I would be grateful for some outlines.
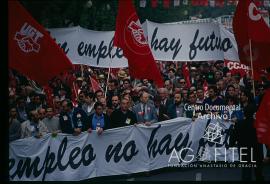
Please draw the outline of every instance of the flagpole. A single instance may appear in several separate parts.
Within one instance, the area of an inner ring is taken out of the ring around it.
[[[110,61],[109,64],[109,69],[107,79],[105,91],[105,99],[106,97],[107,92],[108,88],[108,85],[110,76],[111,68],[111,64],[112,60],[111,55],[111,51],[109,54]]]
[[[252,50],[251,39],[249,39],[249,45],[250,49],[249,47],[250,53],[251,67],[252,77],[252,81],[253,95],[255,99],[255,89],[254,78],[253,63]]]

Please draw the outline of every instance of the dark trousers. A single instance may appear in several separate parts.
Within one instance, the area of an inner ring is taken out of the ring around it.
[[[254,170],[255,178],[258,181],[262,181],[263,179],[263,166],[262,161],[263,157],[262,154],[262,150],[263,148],[261,144],[259,144],[252,147],[250,146],[242,146],[248,148],[244,150],[242,150],[242,160],[244,161],[248,161],[244,164],[256,165],[256,167],[245,167],[241,169],[241,176],[243,181],[251,181],[252,179],[253,172]],[[251,161],[256,161],[256,163],[255,163]],[[253,147],[253,152],[251,151],[252,149]],[[239,154],[240,156],[240,151]]]

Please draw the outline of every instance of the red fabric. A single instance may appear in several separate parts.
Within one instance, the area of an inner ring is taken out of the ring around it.
[[[227,5],[236,5],[237,1],[235,0],[227,0]]]
[[[53,90],[47,85],[43,87],[45,94],[46,94],[47,102],[48,107],[53,107],[54,103],[53,105]]]
[[[208,91],[208,84],[205,79],[203,85],[204,96],[206,96],[206,95]]]
[[[170,4],[170,0],[163,0],[163,7],[165,8],[169,8]]]
[[[267,89],[265,93],[261,103],[257,112],[256,113],[256,117],[255,124],[257,135],[258,140],[260,143],[268,145],[270,148],[270,115],[269,111],[270,107],[270,89]]]
[[[225,1],[223,0],[215,0],[215,6],[218,7],[224,7]]]
[[[151,0],[151,6],[152,8],[156,8],[158,5],[158,0]]]
[[[192,3],[191,1],[192,6],[208,6],[208,0],[192,0]]]
[[[102,90],[103,91],[99,84],[94,78],[90,77],[90,80],[92,88],[94,93],[99,90]]]
[[[249,70],[249,66],[247,66],[238,62],[231,61],[227,60],[224,60],[224,63],[227,68],[228,66],[228,70],[229,69],[231,74],[233,75],[239,73],[241,76],[242,77],[247,74],[247,73],[250,69]]]
[[[119,0],[118,14],[116,21],[116,27],[114,41],[114,45],[118,47],[123,49],[124,56],[128,59],[129,69],[130,76],[140,79],[148,79],[154,81],[158,87],[163,87],[163,80],[160,72],[158,69],[155,61],[146,39],[145,39],[142,27],[137,15],[134,7],[131,0]]]
[[[189,89],[191,86],[190,80],[190,76],[189,69],[187,63],[183,64],[182,68],[182,72],[186,82],[186,85]]]
[[[8,41],[9,59],[9,67],[14,69],[34,80],[40,84],[43,85],[47,84],[48,81],[61,72],[73,68],[71,63],[63,51],[55,42],[50,36],[46,30],[37,22],[33,19],[29,13],[21,6],[19,2],[15,1],[8,1],[8,5],[9,37]]]
[[[262,69],[270,67],[270,53],[269,55],[270,47],[270,28],[266,24],[262,17],[260,15],[253,3],[249,0],[240,0],[237,7],[233,22],[233,28],[238,47],[239,56],[242,63],[250,66],[250,50],[249,39],[251,40],[252,52],[252,56],[254,69]]]

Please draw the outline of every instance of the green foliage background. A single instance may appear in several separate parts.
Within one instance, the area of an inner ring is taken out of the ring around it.
[[[92,7],[87,6],[88,0],[22,0],[20,1],[23,5],[39,23],[48,28],[52,28],[74,26],[80,25],[81,26],[92,30],[105,31],[110,31],[115,29],[115,21],[117,13],[118,0],[91,0],[92,4]],[[156,22],[173,22],[185,20],[189,20],[191,16],[197,16],[200,14],[202,18],[217,17],[223,15],[231,15],[235,10],[235,6],[226,6],[223,8],[199,7],[195,7],[183,5],[176,7],[173,6],[173,0],[171,0],[169,9],[163,8],[162,0],[158,0],[158,8],[152,8],[150,2],[152,0],[147,0],[147,4],[145,8],[139,7],[139,0],[133,0],[137,10],[138,15],[142,22],[146,19]]]

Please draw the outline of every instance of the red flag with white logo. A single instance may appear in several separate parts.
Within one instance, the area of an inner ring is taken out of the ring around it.
[[[253,65],[255,69],[262,69],[270,67],[270,53],[269,55],[270,47],[270,28],[268,27],[255,4],[250,0],[240,0],[237,7],[233,22],[233,28],[238,47],[238,51],[240,59],[242,63],[250,66],[251,57],[250,56],[250,47],[249,40],[251,40],[252,55]]]
[[[8,21],[9,33],[8,37],[9,63],[9,67],[14,69],[34,80],[40,84],[43,85],[47,84],[48,81],[61,72],[72,69],[72,64],[63,51],[55,42],[50,36],[46,30],[37,22],[30,15],[18,1],[8,1]]]
[[[267,89],[263,97],[262,101],[257,112],[256,113],[256,117],[255,124],[257,135],[258,140],[260,143],[268,145],[270,148],[270,115],[269,111],[270,107],[270,89]]]
[[[160,72],[158,68],[148,44],[147,40],[144,35],[142,27],[137,15],[134,7],[131,0],[119,0],[118,14],[116,21],[116,27],[114,41],[114,45],[118,47],[123,49],[123,54],[128,60],[129,68],[129,72],[132,77],[140,79],[146,79],[153,80],[159,88],[163,86],[163,80]]]

